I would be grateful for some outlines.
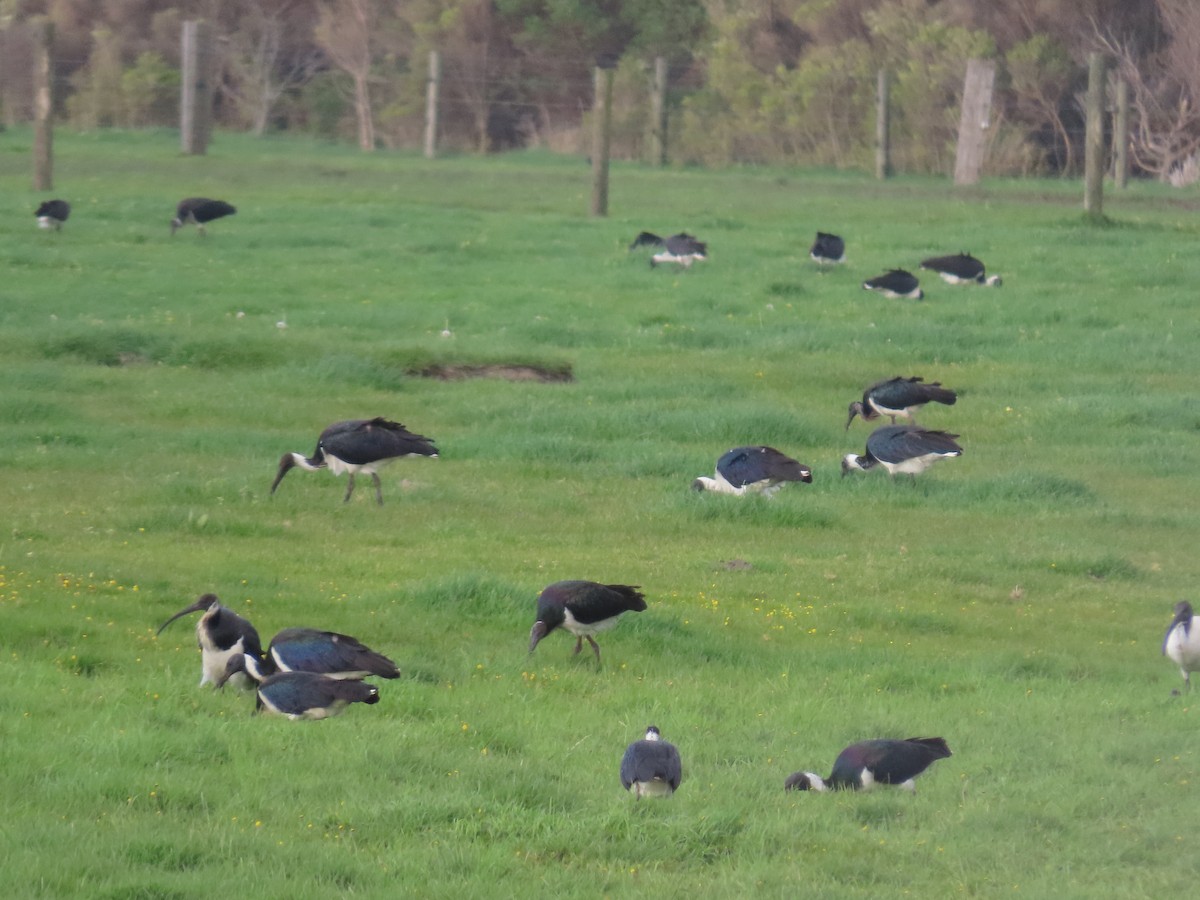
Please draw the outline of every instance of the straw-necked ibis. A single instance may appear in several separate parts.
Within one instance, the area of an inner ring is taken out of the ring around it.
[[[822,791],[847,789],[856,790],[868,790],[877,784],[892,785],[915,792],[914,779],[935,761],[952,755],[945,739],[935,738],[883,739],[862,741],[846,747],[836,759],[830,776],[826,779],[812,772],[795,772],[785,780],[785,789]]]
[[[334,679],[357,680],[373,677],[392,679],[400,677],[399,669],[392,660],[366,646],[352,636],[308,628],[287,628],[273,636],[266,655],[246,653],[244,669],[255,681],[262,682],[273,675],[282,672],[301,672],[324,675]]]
[[[822,265],[826,265],[842,263],[845,259],[845,243],[843,238],[837,235],[818,231],[815,239],[810,249],[810,258]]]
[[[264,712],[285,716],[290,719],[322,719],[339,715],[350,703],[359,702],[375,705],[379,700],[378,687],[361,681],[336,679],[325,675],[306,672],[282,672],[269,677],[257,685],[256,711]],[[227,678],[244,671],[245,656],[230,658],[225,675],[217,686],[222,686]]]
[[[61,199],[51,199],[41,203],[35,213],[37,220],[38,228],[59,231],[67,220],[71,211],[71,207],[68,201]]]
[[[360,472],[370,475],[374,483],[378,504],[383,505],[381,485],[377,470],[397,459],[408,456],[438,457],[438,453],[432,439],[408,431],[402,424],[380,417],[370,419],[348,420],[332,424],[322,432],[311,458],[295,452],[283,454],[270,493],[274,493],[284,476],[295,466],[309,472],[327,468],[336,476],[346,472],[349,477],[344,502],[348,502],[353,492],[355,475]]]
[[[1191,604],[1187,601],[1181,601],[1175,605],[1175,614],[1164,638],[1163,653],[1178,665],[1185,682],[1185,690],[1190,690],[1190,673],[1200,671],[1200,624],[1194,614]]]
[[[983,262],[968,253],[959,254],[930,258],[920,262],[920,268],[935,272],[945,281],[950,284],[976,283],[991,286],[998,286],[1003,283],[999,275],[987,276]]]
[[[865,389],[861,400],[851,402],[848,409],[849,415],[846,425],[847,430],[856,416],[860,416],[866,421],[873,421],[883,415],[889,416],[893,425],[897,417],[905,418],[915,424],[914,412],[931,401],[951,406],[956,403],[957,395],[955,391],[943,387],[940,382],[925,383],[921,377],[898,377],[878,382]]]
[[[659,250],[651,256],[650,264],[653,268],[659,263],[674,263],[688,269],[695,261],[707,259],[707,245],[686,232],[673,235],[664,239],[653,233],[642,231],[629,246],[630,250],[648,246]]]
[[[173,621],[192,612],[204,611],[196,626],[196,638],[202,654],[202,674],[200,685],[224,682],[227,665],[231,659],[241,657],[245,654],[261,659],[262,651],[260,637],[251,623],[221,604],[217,596],[211,593],[207,593],[171,617],[158,630],[159,634]],[[251,680],[243,673],[237,683],[243,686],[249,686]]]
[[[911,273],[906,270],[897,268],[865,281],[862,285],[864,289],[876,292],[891,299],[904,298],[920,300],[924,298],[924,294],[919,285],[919,280]]]
[[[914,425],[891,425],[878,428],[867,438],[865,455],[847,454],[842,461],[842,476],[852,470],[866,471],[881,464],[891,476],[902,474],[917,475],[939,460],[962,455],[963,449],[955,442],[958,435],[940,431],[930,431]]]
[[[691,485],[694,491],[710,491],[741,496],[753,492],[760,492],[769,498],[787,482],[812,483],[811,469],[776,449],[766,446],[748,446],[730,449],[718,459],[714,478],[702,476],[696,478]]]
[[[574,653],[579,654],[585,637],[592,647],[598,663],[600,660],[600,648],[592,636],[596,633],[612,628],[623,613],[644,611],[647,607],[644,597],[636,585],[604,584],[583,580],[567,580],[554,583],[546,587],[537,598],[536,620],[530,632],[529,652],[533,653],[540,640],[561,626],[577,638]]]
[[[176,214],[171,223],[171,233],[173,234],[180,228],[188,224],[195,225],[199,234],[205,234],[205,224],[220,218],[236,213],[236,208],[226,201],[195,197],[182,200],[177,205]]]
[[[662,739],[660,731],[656,726],[650,725],[644,738],[630,744],[624,754],[620,768],[621,783],[627,791],[632,791],[636,798],[670,796],[679,786],[682,776],[681,758],[677,748],[672,744]]]

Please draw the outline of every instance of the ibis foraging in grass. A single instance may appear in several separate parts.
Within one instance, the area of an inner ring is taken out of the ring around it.
[[[670,796],[679,786],[682,776],[681,758],[677,748],[672,744],[662,739],[660,730],[652,724],[647,730],[643,739],[631,743],[625,751],[620,768],[621,783],[627,791],[632,791],[636,798]]]
[[[740,496],[757,491],[769,498],[787,482],[812,483],[811,468],[769,446],[747,446],[730,449],[717,460],[715,475],[712,479],[701,475],[692,482],[692,489],[698,491],[709,491]]]
[[[546,587],[537,598],[536,620],[530,632],[529,652],[533,653],[540,640],[561,626],[577,638],[574,653],[579,654],[585,637],[592,647],[598,663],[600,660],[600,648],[592,636],[596,633],[612,628],[623,613],[644,611],[647,607],[644,597],[636,585],[604,584],[582,580],[567,580],[554,583]]]
[[[810,772],[795,772],[785,780],[785,790],[811,790],[821,792],[831,790],[868,790],[879,784],[896,786],[915,793],[914,779],[935,761],[952,755],[945,739],[935,738],[883,739],[862,741],[846,747],[835,760],[831,774],[827,779]]]
[[[675,234],[664,239],[653,233],[642,231],[630,245],[629,250],[650,246],[659,250],[650,257],[651,268],[660,263],[674,263],[688,269],[695,261],[706,259],[707,244],[686,233]]]
[[[929,258],[920,263],[920,268],[935,272],[945,281],[950,284],[960,284],[973,283],[996,287],[1003,283],[999,275],[987,276],[984,264],[978,259],[966,253],[945,256]]]
[[[295,466],[309,472],[327,468],[336,476],[346,472],[349,477],[344,502],[348,502],[353,492],[355,475],[360,472],[370,475],[374,483],[378,504],[383,505],[381,485],[377,470],[397,459],[408,456],[438,457],[438,453],[432,439],[408,431],[403,425],[381,417],[370,419],[348,420],[332,424],[322,432],[312,456],[306,457],[296,452],[284,454],[269,493],[274,493],[284,476]]]
[[[374,704],[379,702],[379,690],[374,685],[354,680],[343,680],[308,672],[281,672],[267,678],[257,685],[256,711],[281,715],[293,720],[304,719],[314,720],[338,716],[351,702]],[[244,673],[244,657],[233,657],[229,661],[225,674],[218,687],[235,674]]]
[[[356,680],[373,677],[392,679],[400,677],[399,669],[392,660],[366,646],[352,636],[308,628],[286,628],[272,638],[266,655],[246,652],[242,670],[259,683],[280,672],[301,672],[324,675],[333,679]]]
[[[818,231],[815,239],[810,249],[810,258],[822,265],[838,264],[843,262],[845,258],[845,244],[843,238],[837,235]]]
[[[230,660],[248,655],[261,659],[263,653],[259,635],[251,623],[221,604],[217,596],[211,593],[207,593],[171,617],[158,630],[158,635],[173,621],[192,612],[204,611],[196,626],[196,638],[202,654],[202,675],[199,685],[223,683],[226,679],[226,669]],[[242,686],[249,686],[250,680],[243,672],[236,683]]]
[[[867,438],[865,455],[847,454],[842,461],[842,476],[853,470],[866,471],[881,464],[893,478],[897,474],[917,475],[939,460],[962,455],[962,448],[955,442],[958,435],[940,431],[932,431],[913,425],[891,425],[878,428]]]
[[[61,230],[62,226],[68,219],[71,209],[69,202],[62,199],[51,199],[41,203],[35,213],[37,220],[38,228],[57,231]]]
[[[1175,605],[1175,613],[1164,639],[1162,652],[1179,666],[1185,682],[1185,690],[1190,690],[1190,673],[1200,671],[1200,624],[1195,617],[1191,604],[1187,601],[1181,601]]]
[[[865,281],[862,285],[864,289],[879,293],[888,298],[893,299],[903,298],[920,300],[924,298],[924,294],[919,285],[918,278],[906,270],[897,268]]]
[[[861,400],[852,401],[848,408],[849,416],[846,426],[847,430],[856,416],[860,416],[866,421],[873,421],[884,415],[888,416],[894,425],[897,417],[906,418],[915,425],[915,411],[929,402],[936,402],[947,405],[954,405],[958,396],[955,391],[942,387],[940,382],[925,383],[921,377],[904,378],[900,376],[878,382],[865,389]]]
[[[175,216],[171,223],[171,231],[172,235],[180,228],[189,224],[195,225],[199,234],[205,235],[205,224],[220,218],[236,213],[236,208],[225,201],[198,197],[184,199],[178,203]]]

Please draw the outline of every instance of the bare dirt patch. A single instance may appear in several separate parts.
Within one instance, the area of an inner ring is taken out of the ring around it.
[[[474,378],[494,378],[517,382],[534,381],[548,383],[564,383],[573,381],[573,375],[570,365],[552,368],[532,365],[504,364],[485,364],[481,365],[461,364],[439,365],[428,365],[412,373],[419,376],[448,381],[456,381]]]

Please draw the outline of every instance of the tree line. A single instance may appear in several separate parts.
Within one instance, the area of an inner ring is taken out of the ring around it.
[[[42,15],[54,24],[56,107],[58,119],[76,128],[170,126],[179,123],[180,29],[185,20],[206,19],[217,33],[216,124],[261,134],[283,130],[357,141],[361,149],[421,147],[428,60],[434,50],[441,60],[439,142],[448,150],[485,153],[529,147],[585,153],[595,66],[615,67],[611,148],[614,158],[644,159],[653,125],[648,97],[656,58],[668,66],[669,158],[678,163],[719,165],[760,163],[870,169],[873,157],[876,74],[885,68],[891,87],[892,164],[899,171],[946,174],[952,170],[964,71],[970,58],[994,60],[998,71],[985,173],[1011,175],[1077,173],[1082,165],[1087,54],[1102,50],[1131,93],[1131,157],[1135,172],[1166,178],[1195,157],[1200,141],[1200,5],[1196,0],[768,0],[43,0],[0,0],[0,102],[8,125],[30,117],[29,51],[21,39],[22,23]]]

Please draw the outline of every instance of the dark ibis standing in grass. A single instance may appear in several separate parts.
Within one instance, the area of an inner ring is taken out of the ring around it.
[[[865,471],[881,464],[893,478],[897,474],[918,475],[938,460],[961,456],[962,448],[955,442],[958,435],[940,431],[930,431],[914,425],[891,425],[878,428],[867,438],[865,455],[847,454],[842,461],[842,476],[853,470]]]
[[[914,412],[929,402],[935,402],[947,405],[955,405],[957,398],[956,392],[943,387],[940,382],[925,383],[920,376],[908,378],[898,377],[878,382],[865,389],[861,400],[852,401],[848,408],[849,416],[846,426],[847,430],[856,416],[860,416],[866,421],[873,421],[884,415],[888,416],[894,425],[897,417],[905,418],[915,424]]]
[[[399,669],[392,660],[366,646],[352,636],[308,628],[286,628],[272,638],[266,655],[246,652],[243,670],[259,683],[280,672],[301,672],[324,675],[334,679],[357,680],[374,677],[392,679],[400,677]]]
[[[285,716],[290,719],[322,719],[338,715],[351,703],[358,702],[375,705],[379,700],[378,687],[361,681],[338,679],[324,675],[307,672],[281,672],[267,678],[257,685],[256,711]],[[230,659],[218,687],[222,686],[228,678],[245,673],[245,656],[238,656]]]
[[[1200,671],[1200,625],[1195,616],[1191,604],[1187,601],[1181,601],[1175,605],[1175,614],[1164,638],[1163,653],[1178,665],[1185,682],[1185,690],[1190,690],[1190,673]]]
[[[180,228],[188,224],[195,225],[199,234],[205,234],[205,225],[209,222],[236,213],[236,208],[226,201],[195,197],[183,199],[177,206],[176,214],[171,223],[171,233],[173,234]]]
[[[70,215],[71,207],[68,201],[61,199],[51,199],[41,203],[35,213],[39,228],[50,230],[59,231]]]
[[[876,292],[891,299],[904,298],[920,300],[924,298],[924,294],[919,285],[919,280],[909,271],[897,268],[865,281],[862,285],[864,289]]]
[[[837,235],[818,231],[815,239],[810,249],[810,258],[822,265],[838,264],[845,261],[845,243],[843,238]]]
[[[577,638],[574,653],[579,654],[585,637],[592,647],[598,663],[600,660],[600,649],[593,637],[595,633],[612,628],[623,613],[644,611],[647,607],[644,597],[636,585],[604,584],[582,580],[567,580],[554,583],[546,587],[537,598],[536,620],[530,632],[529,652],[533,653],[540,640],[561,626]]]
[[[248,655],[261,659],[263,653],[259,635],[251,623],[221,604],[217,596],[207,593],[171,617],[158,630],[159,634],[173,621],[192,612],[204,611],[196,627],[197,641],[202,653],[202,674],[200,685],[224,683],[227,664],[233,659]],[[243,672],[238,679],[238,685],[249,686],[250,680]]]
[[[825,779],[812,772],[795,772],[785,780],[785,789],[822,791],[833,790],[868,790],[878,784],[891,785],[915,792],[914,779],[934,762],[952,755],[945,739],[937,738],[882,739],[862,741],[846,747],[835,760],[831,775]]]
[[[349,477],[344,503],[349,501],[354,489],[355,475],[360,472],[370,475],[374,483],[378,504],[383,505],[381,483],[377,470],[397,459],[408,456],[438,457],[438,453],[432,439],[408,431],[403,425],[381,417],[371,419],[348,420],[332,424],[322,432],[312,456],[306,457],[296,452],[284,454],[270,490],[272,495],[288,471],[295,467],[312,472],[326,467],[336,476],[346,472]]]
[[[715,477],[698,476],[692,483],[693,490],[710,491],[741,496],[753,492],[760,492],[769,498],[787,482],[812,483],[811,469],[774,448],[766,446],[745,446],[731,449],[720,457],[716,465]]]
[[[997,275],[987,276],[985,267],[982,261],[967,253],[928,258],[920,263],[920,268],[935,272],[945,281],[950,284],[963,284],[972,283],[990,286],[1000,286],[1003,280]]]
[[[681,758],[677,748],[672,744],[662,739],[660,730],[652,724],[647,730],[644,738],[630,744],[624,754],[620,768],[621,783],[627,791],[632,791],[636,798],[671,796],[679,786],[682,776]]]
[[[695,261],[707,259],[707,244],[686,233],[675,234],[664,239],[653,233],[642,231],[629,246],[630,250],[648,246],[659,250],[650,257],[651,268],[660,263],[674,263],[688,269]]]

